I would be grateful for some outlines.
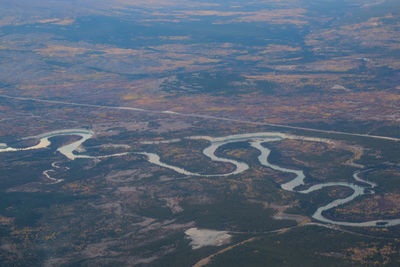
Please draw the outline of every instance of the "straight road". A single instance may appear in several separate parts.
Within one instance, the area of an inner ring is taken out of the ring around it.
[[[342,135],[360,137],[364,137],[399,142],[400,138],[391,137],[374,135],[353,133],[345,132],[341,131],[325,130],[312,128],[293,126],[281,124],[268,123],[262,122],[258,122],[247,120],[237,119],[215,116],[206,115],[191,113],[185,113],[170,111],[151,110],[131,107],[117,106],[111,106],[91,104],[69,102],[63,101],[42,99],[36,98],[21,97],[5,95],[0,95],[1,98],[11,99],[15,100],[24,101],[32,101],[53,104],[88,107],[107,109],[120,110],[140,112],[146,113],[157,114],[169,114],[174,116],[189,117],[206,119],[211,120],[227,121],[232,122],[255,125],[266,126],[279,127],[289,129],[302,130],[312,132]]]

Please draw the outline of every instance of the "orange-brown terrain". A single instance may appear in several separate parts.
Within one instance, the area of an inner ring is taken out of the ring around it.
[[[400,225],[390,221],[400,219],[400,5],[397,0],[269,0],[263,1],[131,0],[45,0],[0,1],[0,266],[352,266],[398,266],[400,262]],[[268,157],[269,167],[262,164],[259,158],[263,150],[255,146],[256,138],[232,140],[218,148],[213,155],[229,160],[213,161],[204,151],[219,137],[257,132],[273,132],[278,140],[259,142],[271,151]],[[323,211],[324,221],[315,216],[317,209],[351,196],[359,194],[352,200]],[[294,171],[304,171],[304,183],[291,189],[285,186],[297,177]],[[238,168],[233,162],[245,163],[247,170],[231,175],[207,176],[201,174],[231,174]],[[52,135],[46,140],[35,135],[68,129],[76,131]],[[61,149],[78,142],[82,138],[87,138],[69,154]],[[144,152],[159,156],[160,163],[154,163]],[[308,193],[301,192],[311,187],[331,183]],[[378,221],[368,226],[353,225],[366,221]],[[209,136],[205,139],[187,139],[193,136]]]

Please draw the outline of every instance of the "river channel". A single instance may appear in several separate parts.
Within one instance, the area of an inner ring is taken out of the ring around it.
[[[102,158],[120,156],[130,153],[142,155],[151,163],[161,167],[170,169],[178,173],[189,176],[211,177],[236,175],[244,172],[249,169],[248,164],[227,158],[216,156],[216,151],[221,147],[227,144],[241,142],[246,142],[259,151],[258,161],[263,166],[278,171],[293,174],[294,178],[287,182],[280,185],[280,189],[301,194],[308,194],[322,189],[328,187],[333,187],[337,186],[350,188],[353,193],[348,197],[336,199],[325,205],[320,207],[313,213],[312,218],[321,222],[336,225],[358,227],[385,227],[399,225],[400,219],[376,220],[360,222],[348,222],[328,219],[323,214],[324,212],[352,201],[358,197],[367,194],[374,194],[373,188],[377,186],[375,183],[362,179],[359,175],[363,170],[358,170],[353,173],[353,180],[359,183],[343,182],[330,182],[310,185],[307,189],[295,189],[301,186],[301,188],[306,187],[305,182],[306,177],[303,170],[290,169],[273,164],[269,162],[269,158],[271,150],[265,146],[270,142],[274,142],[286,139],[293,139],[317,142],[330,143],[335,142],[329,139],[299,136],[276,132],[266,132],[232,135],[221,137],[199,136],[186,137],[186,139],[199,140],[205,140],[209,141],[209,145],[203,150],[203,154],[213,161],[232,164],[236,167],[232,172],[211,174],[192,172],[181,167],[175,166],[162,162],[158,154],[141,151],[136,151],[100,156],[92,156],[74,153],[80,146],[94,135],[93,131],[81,129],[68,129],[66,130],[54,131],[35,136],[30,136],[22,139],[39,139],[39,144],[24,148],[13,148],[4,143],[0,144],[0,152],[11,152],[41,149],[49,147],[51,143],[50,138],[57,136],[75,135],[82,137],[78,140],[59,147],[57,151],[70,160],[81,159]],[[63,180],[50,177],[48,173],[55,170],[51,169],[43,172],[49,179],[55,182],[60,182]],[[58,168],[57,164],[52,164],[52,166]]]

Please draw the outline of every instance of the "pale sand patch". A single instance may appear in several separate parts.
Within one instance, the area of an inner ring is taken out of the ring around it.
[[[341,85],[337,84],[336,84],[330,88],[333,90],[350,91],[349,89]]]
[[[195,228],[191,228],[187,230],[186,229],[185,233],[189,239],[191,239],[190,245],[192,246],[192,249],[198,249],[205,246],[221,246],[221,245],[229,243],[231,238],[231,234],[230,236],[227,231],[221,231],[202,229]]]
[[[171,212],[175,214],[183,211],[184,210],[179,204],[179,199],[177,198],[164,198],[164,199],[166,202],[167,207],[171,210]]]

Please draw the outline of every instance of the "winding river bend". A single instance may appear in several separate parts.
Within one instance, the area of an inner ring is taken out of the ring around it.
[[[266,132],[231,135],[223,137],[197,136],[186,137],[186,139],[197,140],[206,140],[210,142],[209,146],[203,150],[203,154],[213,161],[232,164],[236,167],[232,172],[213,174],[205,174],[192,172],[180,167],[171,165],[162,162],[158,154],[141,151],[128,152],[113,154],[102,156],[93,156],[74,153],[83,143],[94,135],[94,131],[78,129],[63,130],[50,132],[35,136],[27,137],[23,139],[40,139],[39,144],[25,148],[12,148],[3,143],[0,144],[0,152],[11,152],[32,150],[45,148],[50,146],[51,142],[49,139],[56,136],[74,135],[82,137],[80,139],[69,144],[60,147],[56,150],[70,160],[80,159],[84,158],[89,159],[94,159],[121,156],[131,153],[142,155],[151,163],[161,167],[170,169],[181,174],[191,176],[211,177],[236,175],[244,172],[250,168],[246,163],[226,158],[215,156],[216,151],[221,147],[227,144],[241,142],[246,142],[259,151],[258,161],[261,165],[274,170],[293,174],[295,178],[279,186],[284,190],[304,194],[308,194],[322,189],[328,187],[340,186],[350,188],[353,192],[350,196],[334,200],[327,204],[318,208],[311,216],[316,220],[325,223],[343,226],[362,227],[386,227],[400,225],[400,219],[376,220],[361,222],[349,222],[332,220],[324,217],[323,213],[329,210],[352,201],[358,197],[367,194],[374,194],[373,188],[378,184],[362,179],[359,175],[362,170],[358,170],[353,173],[353,179],[364,185],[346,182],[331,182],[312,185],[305,189],[301,190],[295,189],[301,186],[305,187],[305,180],[306,176],[302,170],[296,170],[282,167],[273,164],[268,161],[271,150],[264,146],[266,143],[279,141],[285,139],[292,139],[333,144],[335,142],[329,139],[291,135],[278,132]],[[42,174],[54,183],[63,181],[52,177],[48,174],[60,168],[57,162],[52,162],[53,169],[45,170]]]
[[[94,132],[90,130],[80,129],[67,129],[65,130],[61,130],[49,132],[35,136],[31,136],[23,138],[23,140],[35,139],[39,139],[39,143],[33,146],[24,148],[13,148],[6,145],[8,144],[2,143],[0,146],[0,152],[9,152],[22,151],[42,149],[49,147],[51,144],[50,138],[58,136],[67,136],[69,135],[82,137],[76,141],[70,143],[59,147],[57,150],[59,152],[63,155],[70,160],[81,159],[95,159],[119,156],[122,156],[128,154],[128,152],[108,155],[102,156],[93,156],[78,154],[73,153],[86,141],[94,136]],[[61,168],[58,164],[58,162],[53,162],[51,165],[51,169],[44,170],[42,173],[51,183],[58,183],[63,181],[63,179],[59,179],[51,176],[50,173],[56,172],[56,170]]]

